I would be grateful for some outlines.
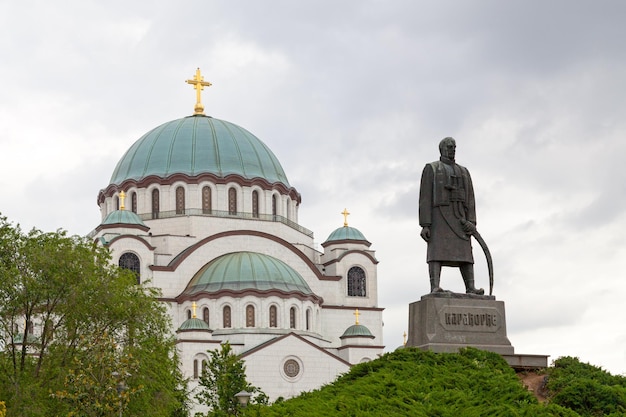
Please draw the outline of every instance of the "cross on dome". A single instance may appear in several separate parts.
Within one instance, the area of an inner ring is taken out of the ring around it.
[[[191,307],[192,305],[192,318],[197,318],[196,313],[196,311],[197,305],[195,301],[193,301]]]
[[[360,314],[358,308],[357,308],[353,314],[356,318],[355,323],[357,325],[359,325],[359,316]]]
[[[344,216],[344,227],[348,227],[347,216],[350,215],[350,214],[345,207],[344,210],[341,214]]]
[[[192,85],[196,91],[196,103],[194,107],[194,115],[204,115],[204,107],[201,102],[201,92],[206,85],[208,87],[212,85],[209,81],[204,81],[204,77],[201,75],[200,68],[197,68],[194,78],[186,81],[186,83]]]

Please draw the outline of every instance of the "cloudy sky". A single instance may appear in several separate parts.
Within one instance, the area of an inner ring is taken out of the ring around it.
[[[269,145],[282,163],[292,185],[301,193],[300,224],[315,231],[318,244],[342,223],[344,206],[352,213],[348,221],[370,240],[379,260],[379,304],[385,308],[385,343],[390,350],[400,345],[407,326],[408,304],[429,291],[424,242],[420,240],[416,206],[422,166],[438,157],[437,143],[446,135],[457,138],[457,161],[471,170],[477,199],[478,227],[490,248],[495,262],[495,297],[506,302],[508,333],[517,353],[572,355],[616,373],[626,373],[626,329],[622,307],[626,296],[626,171],[623,160],[626,153],[626,4],[620,1],[319,1],[46,1],[0,0],[0,212],[15,223],[48,231],[63,228],[74,234],[88,234],[100,221],[96,199],[125,150],[144,133],[161,123],[191,114],[196,94],[185,82],[199,66],[212,85],[203,96],[207,114],[244,126]],[[488,287],[486,263],[478,245],[474,245],[478,285]],[[441,282],[444,289],[463,290],[459,271],[446,269]]]

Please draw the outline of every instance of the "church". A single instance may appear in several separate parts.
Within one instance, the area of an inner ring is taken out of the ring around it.
[[[229,342],[233,349],[245,362],[248,381],[266,393],[272,402],[280,397],[288,398],[331,382],[354,364],[371,360],[383,353],[382,308],[378,306],[377,260],[371,244],[357,228],[349,226],[345,208],[343,225],[331,232],[319,248],[314,243],[314,233],[298,222],[302,196],[290,183],[278,159],[266,144],[245,129],[233,123],[205,115],[200,92],[209,85],[198,69],[192,79],[185,81],[196,89],[196,102],[193,114],[156,126],[130,145],[113,170],[109,184],[98,193],[97,202],[101,212],[101,222],[89,236],[99,243],[111,249],[114,262],[135,272],[138,281],[158,288],[170,314],[184,376],[190,380],[190,390],[195,387],[210,350],[220,349],[220,343]]]

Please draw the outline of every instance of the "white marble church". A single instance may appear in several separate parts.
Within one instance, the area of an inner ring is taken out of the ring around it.
[[[382,311],[378,304],[377,261],[369,242],[360,231],[347,225],[344,212],[344,225],[334,230],[322,244],[323,253],[315,247],[313,232],[298,223],[301,195],[289,182],[278,159],[262,141],[238,125],[205,115],[199,92],[208,84],[197,70],[194,79],[186,81],[198,91],[195,114],[156,126],[129,147],[113,171],[110,182],[97,196],[103,220],[92,235],[95,240],[111,249],[115,262],[136,272],[138,280],[160,288],[163,302],[168,305],[180,354],[182,371],[194,388],[209,350],[218,349],[221,343],[228,341],[245,362],[248,380],[260,388],[273,400],[279,397],[288,398],[330,382],[354,364],[374,359],[383,352]],[[337,201],[339,212],[344,202]]]

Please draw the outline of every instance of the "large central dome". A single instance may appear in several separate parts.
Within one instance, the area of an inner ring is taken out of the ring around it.
[[[166,178],[176,174],[184,174],[192,177],[202,174],[210,173],[222,178],[232,174],[248,179],[261,178],[271,183],[281,183],[289,187],[288,180],[278,160],[271,150],[259,139],[243,128],[229,122],[202,115],[194,115],[165,123],[151,130],[134,143],[118,163],[112,175],[110,184],[120,185],[127,180],[139,181],[150,176]]]

